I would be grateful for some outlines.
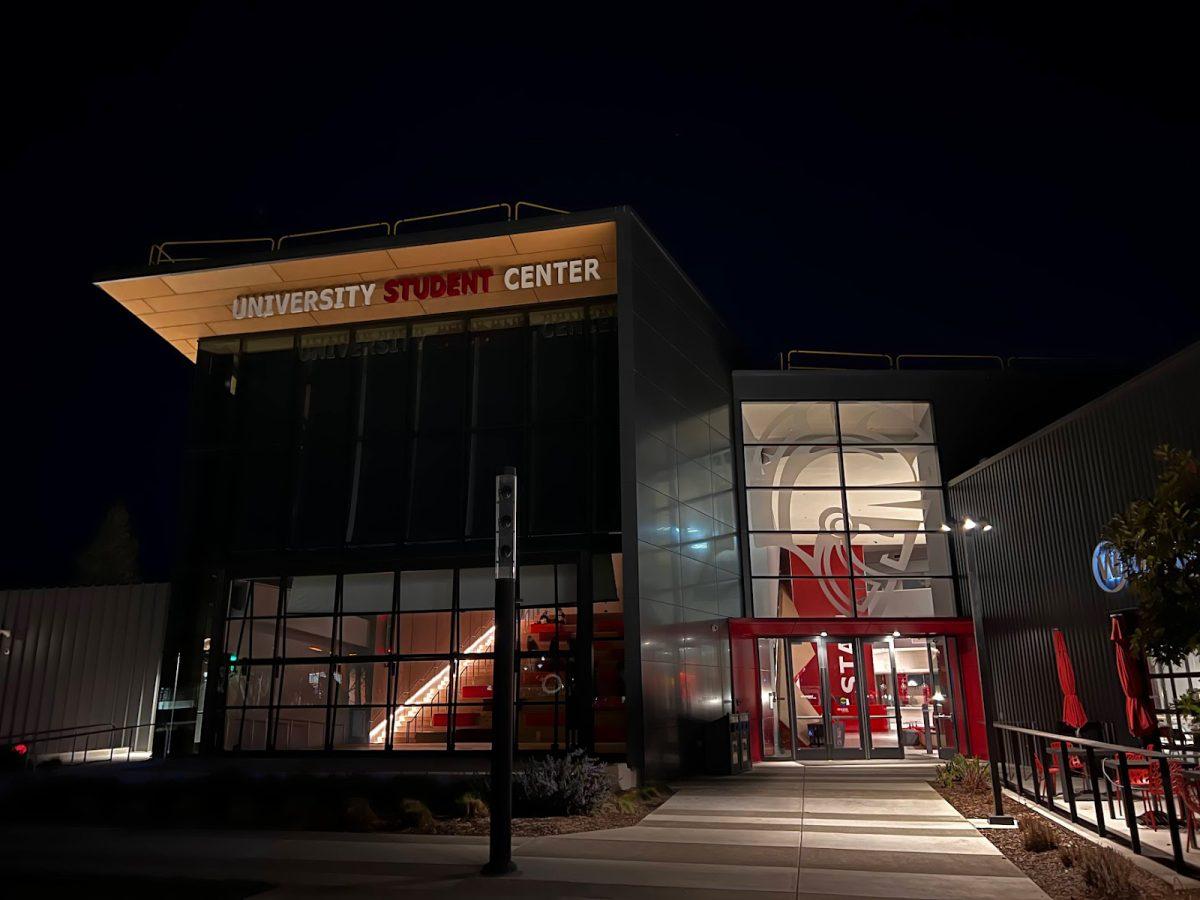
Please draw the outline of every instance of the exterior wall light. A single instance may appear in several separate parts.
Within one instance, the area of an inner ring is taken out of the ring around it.
[[[961,526],[964,531],[969,531],[975,529],[979,524],[969,517],[965,517]]]

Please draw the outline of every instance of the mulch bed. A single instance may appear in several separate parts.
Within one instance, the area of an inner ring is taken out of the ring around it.
[[[592,815],[585,815],[513,819],[513,836],[543,836],[565,834],[633,826],[668,799],[666,795],[655,801],[637,800],[633,812],[622,812],[613,804],[607,804]],[[435,820],[435,834],[488,836],[489,832],[489,819],[485,816],[473,819],[452,818]]]
[[[981,833],[1045,892],[1052,898],[1068,898],[1084,900],[1098,896],[1085,883],[1078,867],[1066,868],[1062,862],[1057,849],[1034,853],[1024,849],[1020,830],[1006,829],[980,829]],[[946,788],[934,782],[933,788],[965,817],[974,819],[987,818],[992,812],[992,796],[990,790],[980,793],[967,791],[959,787]],[[1059,847],[1081,846],[1092,843],[1007,797],[1004,809],[1022,824],[1035,820],[1045,822],[1057,834]],[[1178,891],[1160,879],[1140,869],[1136,869],[1134,877],[1137,885],[1139,897],[1178,900],[1200,898],[1200,891]]]

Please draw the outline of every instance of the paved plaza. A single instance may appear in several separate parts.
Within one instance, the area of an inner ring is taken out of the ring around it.
[[[636,826],[570,835],[514,839],[519,874],[494,880],[480,877],[477,870],[487,857],[486,838],[291,832],[131,832],[113,829],[8,830],[0,854],[6,870],[56,872],[59,876],[177,878],[265,885],[255,896],[270,898],[421,896],[613,898],[720,897],[793,898],[798,897],[1041,898],[1045,895],[927,784],[927,766],[804,765],[781,763],[758,765],[750,775],[685,782],[667,802]]]

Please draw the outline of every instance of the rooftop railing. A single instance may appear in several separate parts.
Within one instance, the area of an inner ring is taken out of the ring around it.
[[[292,233],[275,236],[167,241],[151,245],[149,252],[149,265],[153,266],[165,263],[196,262],[218,258],[230,251],[258,249],[273,253],[283,249],[285,244],[290,248],[307,243],[317,244],[323,241],[344,239],[355,236],[368,237],[386,237],[402,234],[406,226],[423,225],[473,217],[489,221],[488,216],[493,216],[496,221],[517,221],[531,213],[552,214],[567,214],[571,211],[524,200],[513,203],[504,202],[390,220]]]

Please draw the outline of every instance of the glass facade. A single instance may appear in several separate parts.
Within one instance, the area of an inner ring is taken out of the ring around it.
[[[612,534],[620,530],[615,303],[591,301],[568,306],[326,331],[208,339],[200,342],[194,430],[189,455],[194,485],[197,550],[204,558],[248,557],[282,551],[489,541],[493,532],[492,480],[500,467],[514,464],[522,476],[520,528],[525,536]]]
[[[945,505],[929,403],[919,402],[837,401],[742,402],[741,419],[753,616],[790,618],[954,616],[956,609],[948,536],[940,530],[945,521]]]
[[[231,584],[224,635],[225,682],[223,747],[227,750],[406,750],[489,749],[491,744],[494,630],[494,573],[491,567],[411,570],[236,580]],[[599,554],[593,559],[594,605],[581,604],[580,568],[570,563],[522,566],[519,571],[517,744],[519,749],[562,749],[583,746],[604,754],[624,750],[623,625],[611,558]],[[590,698],[578,691],[591,684]]]

